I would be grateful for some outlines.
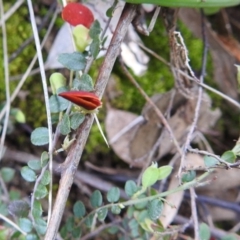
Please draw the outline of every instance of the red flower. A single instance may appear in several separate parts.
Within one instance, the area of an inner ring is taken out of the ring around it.
[[[68,3],[63,9],[62,13],[62,17],[65,21],[74,26],[82,24],[83,25],[87,28],[91,28],[90,27],[94,20],[94,17],[91,11],[85,6],[81,4],[77,3]]]
[[[93,110],[99,107],[101,107],[102,103],[100,99],[93,93],[84,91],[67,91],[69,92],[64,92],[57,94],[60,96],[83,108],[87,110]]]

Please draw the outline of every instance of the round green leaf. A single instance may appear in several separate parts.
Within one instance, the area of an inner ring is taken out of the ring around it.
[[[70,117],[70,125],[73,130],[76,130],[81,124],[84,120],[85,118],[85,114],[78,112],[73,113]]]
[[[66,78],[60,73],[54,72],[56,73],[51,74],[50,79],[50,83],[53,95],[54,94],[58,93],[57,92],[57,88],[58,89],[62,87],[65,87],[66,85]]]
[[[118,206],[113,205],[111,208],[111,211],[112,213],[117,215],[120,214],[121,210],[121,208],[117,205]]]
[[[163,205],[162,201],[159,200],[159,199],[155,199],[151,201],[148,204],[148,210],[147,208],[148,212],[149,218],[154,221],[158,219],[163,209]]]
[[[38,160],[30,160],[28,163],[29,168],[32,168],[30,169],[37,171],[35,170],[40,170],[41,168],[41,162]]]
[[[40,218],[43,212],[41,204],[38,200],[35,200],[33,206],[32,213],[34,218],[37,219],[35,218]]]
[[[70,133],[71,132],[70,125],[70,119],[68,115],[66,114],[64,114],[60,124],[60,131],[62,135],[66,135]]]
[[[135,239],[139,236],[139,225],[137,221],[135,220],[137,219],[132,219],[130,220],[128,225],[129,225],[131,237]]]
[[[157,182],[159,174],[159,172],[158,168],[154,166],[151,166],[147,168],[144,172],[142,178],[142,186],[146,188],[150,186],[151,186]]]
[[[9,182],[13,179],[15,172],[15,170],[11,168],[7,167],[2,167],[0,170],[1,176],[5,183],[6,181],[6,183]]]
[[[57,113],[63,111],[67,109],[69,105],[69,101],[57,95],[52,95],[49,100],[50,108],[51,113]]]
[[[38,235],[33,234],[28,234],[27,233],[26,238],[25,240],[37,240],[40,239],[36,236]]]
[[[34,182],[36,179],[36,173],[31,169],[27,166],[23,167],[21,170],[21,174],[24,179],[29,182]]]
[[[49,184],[51,179],[51,175],[49,170],[46,170],[43,175],[41,180],[41,184],[44,185],[48,185]]]
[[[209,240],[211,236],[210,230],[207,224],[203,223],[201,223],[199,228],[199,232],[200,240]]]
[[[75,217],[80,218],[81,218],[85,215],[86,211],[84,204],[83,205],[82,201],[78,201],[74,204],[73,208],[73,212]]]
[[[158,169],[159,173],[158,178],[158,180],[161,180],[166,178],[171,174],[173,167],[171,166],[163,166],[159,168]]]
[[[67,229],[70,233],[74,228],[74,217],[72,216],[68,218],[66,223]]]
[[[79,90],[88,91],[92,91],[94,90],[93,81],[90,75],[86,74],[82,74],[80,78],[80,81]]]
[[[36,231],[39,233],[37,234],[44,235],[46,232],[47,228],[47,224],[45,220],[41,218],[36,218],[35,220],[36,226],[35,224]]]
[[[183,174],[182,179],[183,184],[185,182],[189,182],[193,180],[194,178],[195,180],[196,175],[196,171],[192,170],[188,171],[187,173]]]
[[[91,215],[88,215],[85,221],[86,226],[89,228],[91,228],[93,221],[94,214],[89,214]]]
[[[84,69],[86,65],[86,59],[84,55],[82,53],[78,52],[73,52],[75,53],[65,53],[59,54],[58,60],[62,65],[71,70],[76,71],[80,71]]]
[[[100,191],[99,190],[95,190],[92,194],[90,198],[90,201],[93,208],[96,208],[101,206],[102,204],[102,195]]]
[[[25,218],[20,218],[19,221],[19,226],[23,231],[27,233],[30,232],[31,232],[32,228],[32,223],[29,219]]]
[[[48,191],[46,187],[47,186],[45,186],[42,184],[38,184],[36,191],[34,193],[35,198],[37,199],[41,199],[45,197],[48,193]]]
[[[226,153],[225,151],[221,157],[221,159],[222,159],[227,162],[230,163],[235,163],[236,157],[236,156],[233,151],[226,151]]]
[[[19,109],[15,109],[16,111],[14,115],[15,115],[15,118],[17,122],[21,123],[25,123],[26,121],[26,119],[24,113]]]
[[[31,140],[32,144],[37,145],[35,146],[40,146],[45,145],[49,143],[49,138],[48,129],[45,127],[38,127],[40,128],[36,128],[31,134]]]
[[[115,202],[117,202],[119,200],[120,196],[120,192],[119,188],[115,187],[113,187],[108,191],[107,196],[107,200],[112,203]]]
[[[81,236],[81,228],[79,227],[74,227],[74,228],[71,233],[73,234],[71,235],[75,238],[79,239]]]
[[[91,42],[91,38],[89,38],[89,29],[84,26],[80,24],[80,25],[75,26],[73,29],[73,36],[76,47],[76,48],[79,52],[83,52],[90,43]]]
[[[42,151],[41,158],[41,166],[44,167],[45,167],[49,160],[49,156],[48,152],[44,151],[43,153]]]
[[[103,208],[101,209],[97,212],[98,216],[98,220],[102,222],[104,221],[107,215],[108,211],[108,209],[107,208]]]
[[[211,156],[204,156],[204,163],[207,168],[213,167],[219,164],[219,161],[215,158]]]
[[[138,188],[135,182],[131,180],[128,180],[125,185],[125,194],[126,192],[127,196],[132,197],[138,190]]]
[[[92,39],[100,38],[99,37],[99,36],[101,32],[101,28],[100,24],[98,20],[95,20],[91,26],[90,28],[89,35]]]
[[[97,37],[95,40],[94,38],[90,45],[90,52],[92,55],[94,59],[96,59],[99,53],[100,49],[100,41]]]

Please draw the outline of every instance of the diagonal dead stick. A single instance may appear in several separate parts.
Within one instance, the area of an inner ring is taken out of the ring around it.
[[[93,119],[93,115],[89,115],[77,131],[76,136],[77,136],[76,140],[70,149],[66,160],[63,165],[60,183],[59,188],[53,210],[46,234],[44,239],[47,240],[51,239],[55,239],[56,235],[58,231],[69,193],[71,187],[73,183],[73,179],[80,161],[82,153],[92,125]],[[123,11],[115,31],[109,47],[99,73],[95,87],[96,93],[99,97],[102,97],[114,64],[120,50],[120,46],[128,29],[129,25],[135,16],[137,5],[126,4]]]

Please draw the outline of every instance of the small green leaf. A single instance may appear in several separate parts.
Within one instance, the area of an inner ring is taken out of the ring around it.
[[[120,196],[120,192],[119,188],[115,187],[113,187],[108,191],[107,196],[107,200],[111,203],[117,202],[119,200]]]
[[[163,166],[159,168],[158,169],[159,173],[158,178],[158,180],[161,180],[166,178],[171,174],[173,167],[171,166]]]
[[[19,109],[14,109],[15,111],[14,116],[15,114],[15,120],[20,123],[25,123],[26,121],[26,119],[24,113]]]
[[[27,233],[26,238],[25,240],[38,240],[39,239],[36,234],[28,234]]]
[[[33,206],[32,212],[34,219],[39,218],[40,218],[43,212],[42,207],[40,201],[36,200],[35,199]]]
[[[60,131],[62,135],[66,135],[70,133],[71,132],[70,125],[70,119],[68,115],[66,114],[64,114],[60,124]]]
[[[114,205],[111,207],[111,211],[112,213],[118,215],[119,213],[120,215],[121,209],[118,205]]]
[[[226,153],[225,151],[221,157],[221,159],[222,159],[226,162],[231,163],[235,163],[236,157],[236,156],[233,151],[226,151]]]
[[[108,209],[107,208],[103,208],[101,209],[97,212],[98,216],[98,220],[102,222],[104,221],[107,215],[108,211]]]
[[[36,218],[35,220],[36,226],[35,224],[36,231],[39,233],[37,234],[44,235],[46,232],[47,228],[47,224],[45,220],[41,218]]]
[[[31,169],[36,171],[41,169],[41,162],[38,160],[30,160],[28,163],[29,168],[31,168]]]
[[[90,43],[92,40],[89,36],[89,29],[82,25],[78,25],[73,28],[73,36],[76,47],[76,48],[79,52],[83,52]]]
[[[101,32],[101,28],[100,24],[98,20],[95,20],[91,26],[90,28],[89,35],[92,39],[100,38],[99,37],[99,36]]]
[[[85,114],[78,112],[73,113],[70,117],[70,125],[73,130],[76,130],[83,122],[85,118]]]
[[[54,94],[58,93],[57,92],[57,88],[58,89],[62,87],[66,87],[66,78],[60,73],[56,73],[58,72],[51,74],[50,79],[50,83],[53,95]]]
[[[8,206],[8,210],[10,214],[16,217],[20,217],[24,218],[27,217],[29,212],[30,208],[29,204],[26,201],[22,200],[15,200],[11,202],[10,203]]]
[[[71,233],[73,234],[71,235],[75,238],[78,238],[78,240],[81,236],[81,228],[79,227],[74,227],[74,228]]]
[[[62,65],[71,70],[75,71],[79,71],[84,69],[86,65],[86,59],[84,55],[82,53],[78,52],[73,52],[75,53],[65,53],[59,54],[58,60]]]
[[[113,15],[113,11],[114,13],[115,6],[110,7],[108,10],[107,8],[106,15],[107,17],[111,18]]]
[[[45,167],[49,160],[49,156],[48,152],[44,151],[43,153],[42,151],[41,158],[41,166],[44,167]]]
[[[96,38],[95,40],[94,38],[90,45],[90,52],[94,59],[96,59],[99,53],[100,49],[100,40]]]
[[[74,228],[74,217],[72,216],[68,218],[66,223],[67,229],[70,233]]]
[[[49,100],[50,108],[51,113],[56,113],[61,112],[67,109],[69,105],[69,101],[57,95],[52,95]]]
[[[199,228],[199,232],[200,240],[209,240],[211,236],[210,230],[207,224],[203,223],[201,223]]]
[[[67,239],[68,231],[66,225],[66,223],[60,230],[60,234],[62,238],[63,239]]]
[[[9,182],[13,179],[15,172],[15,170],[11,168],[7,167],[2,167],[0,170],[1,178],[2,176],[3,181],[7,183],[8,182]]]
[[[132,197],[138,190],[138,188],[135,182],[131,180],[128,180],[125,185],[125,194],[126,192],[127,196]]]
[[[38,184],[36,191],[34,193],[35,198],[38,200],[43,198],[48,194],[48,190],[47,190],[46,186],[42,185],[43,184]]]
[[[183,183],[193,181],[191,180],[195,179],[196,175],[196,171],[192,170],[188,171],[187,173],[183,174],[182,179],[182,181]]]
[[[49,170],[46,170],[43,175],[41,180],[41,184],[44,185],[48,185],[49,184],[51,179],[51,175]]]
[[[130,233],[132,238],[136,239],[139,235],[139,225],[137,221],[135,220],[137,219],[131,219],[129,222]]]
[[[232,151],[236,156],[240,156],[240,139],[239,139],[236,144],[232,150]]]
[[[38,127],[40,128],[36,128],[31,134],[31,140],[32,144],[37,145],[35,146],[40,146],[48,144],[49,140],[48,128],[44,127]]]
[[[32,228],[32,223],[29,219],[25,218],[20,218],[19,221],[19,226],[23,231],[27,233],[31,232]]]
[[[8,212],[8,209],[6,204],[0,201],[0,214],[5,215],[3,216],[7,216]]]
[[[149,218],[153,221],[157,220],[161,214],[163,209],[163,205],[162,201],[159,200],[159,199],[155,199],[151,201],[148,204],[148,212]]]
[[[87,91],[92,91],[94,90],[93,81],[90,75],[86,74],[82,74],[79,80],[77,87],[78,90]]]
[[[73,212],[75,217],[80,218],[81,218],[85,215],[86,211],[84,204],[83,205],[82,201],[78,201],[74,204],[73,208]]]
[[[113,234],[111,235],[115,235],[119,230],[120,229],[116,226],[111,226],[113,227],[110,227],[107,229],[108,233]]]
[[[24,179],[29,182],[34,182],[36,179],[36,173],[31,169],[27,166],[23,167],[21,170],[21,174]]]
[[[85,221],[86,226],[89,228],[91,228],[93,221],[94,214],[89,214],[91,215],[88,215]]]
[[[99,190],[95,190],[92,194],[90,198],[90,201],[93,208],[96,208],[101,206],[102,204],[102,195],[100,191]]]
[[[148,201],[144,201],[144,200],[136,204],[134,204],[134,207],[139,210],[144,209],[145,209],[148,203]],[[138,196],[138,199],[141,199],[147,197],[145,194],[140,194],[142,195]]]
[[[148,211],[146,210],[142,210],[136,218],[136,219],[138,222],[142,222],[145,221],[146,218],[149,218]]]
[[[153,185],[157,182],[159,174],[159,171],[157,167],[153,165],[149,167],[144,171],[142,178],[142,185],[145,189],[146,188]]]
[[[219,161],[215,158],[211,156],[204,156],[204,163],[207,168],[213,167],[219,164]]]
[[[21,195],[21,192],[18,190],[13,190],[15,189],[9,191],[9,197],[11,201],[17,200],[20,199]]]

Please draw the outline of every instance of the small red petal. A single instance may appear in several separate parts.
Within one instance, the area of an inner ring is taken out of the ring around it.
[[[63,8],[62,15],[63,20],[64,20],[73,26],[79,25],[81,24],[85,26],[86,28],[90,28],[90,27],[94,20],[94,17],[90,9],[83,5],[78,3],[69,3]]]
[[[84,91],[71,91],[67,92],[63,92],[58,94],[60,96],[74,103],[75,104],[88,110],[93,110],[101,106],[102,104],[102,103],[98,97],[93,93]]]

